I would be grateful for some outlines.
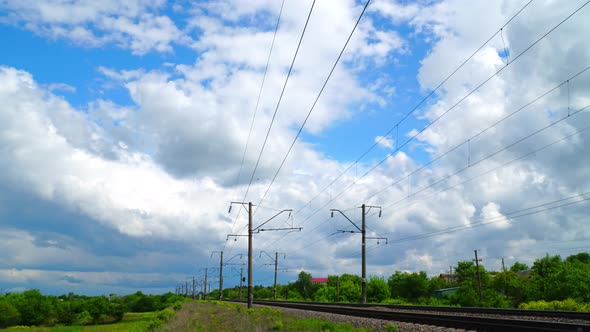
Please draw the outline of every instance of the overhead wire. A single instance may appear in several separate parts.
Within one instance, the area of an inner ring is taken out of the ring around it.
[[[325,80],[305,118],[297,133],[288,150],[281,162],[280,166],[279,166],[259,203],[260,204],[263,202],[290,154],[294,146],[302,132],[309,118],[314,110],[316,105],[320,98],[336,68],[351,39],[365,12],[371,0],[367,0],[367,1],[360,14],[352,30],[349,35],[336,60]]]
[[[391,244],[391,245],[418,240],[444,235],[457,232],[464,230],[469,230],[480,227],[505,221],[510,223],[510,220],[532,215],[578,204],[590,201],[590,192],[583,192],[585,193],[578,194],[564,198],[544,203],[530,207],[514,211],[498,216],[486,218],[482,218],[475,222],[465,225],[455,226],[435,231],[389,241],[387,245]],[[384,246],[384,245],[372,246],[374,247],[367,248],[367,252],[374,249]],[[351,256],[360,254],[360,251],[352,254]],[[566,202],[572,200],[573,199],[580,199],[572,202]],[[565,202],[557,205],[553,204]],[[543,209],[538,209],[543,207]]]
[[[282,0],[277,19],[269,52],[267,58],[262,80],[260,87],[251,122],[244,149],[242,155],[239,171],[234,186],[236,186],[239,182],[245,159],[246,154],[249,144],[253,127],[259,106],[270,62],[274,47],[275,42],[281,19],[284,6],[285,0]],[[237,214],[231,228],[230,233],[233,233],[234,228],[238,218],[241,212],[240,208]],[[226,241],[223,248],[225,249]]]
[[[248,194],[265,148],[271,131],[277,114],[285,91],[290,77],[303,39],[308,26],[309,21],[313,11],[315,4],[315,0],[313,0],[312,4],[309,11],[304,27],[301,34],[294,54],[288,71],[285,80],[278,100],[274,110],[272,118],[267,131],[256,162],[253,170],[247,187],[243,197],[242,202],[246,200]],[[234,221],[234,226],[239,216],[239,215],[237,215]],[[282,12],[282,6],[281,8],[281,14]],[[232,233],[233,231],[233,226],[232,227]],[[278,22],[277,27],[278,29]],[[269,57],[270,60],[270,54]],[[225,243],[224,246],[225,249]]]
[[[429,186],[424,187],[408,196],[401,199],[383,208],[386,209],[391,207],[403,201],[404,201],[417,194],[435,186],[462,172],[471,167],[475,166],[480,163],[520,143],[529,138],[542,132],[543,131],[548,129],[559,123],[568,119],[572,116],[580,113],[590,108],[590,104],[586,106],[581,108],[576,111],[557,120],[517,140],[510,144],[499,149],[474,163],[459,170],[438,180],[433,182]]]
[[[531,4],[533,0],[530,0],[522,7],[499,29],[483,43],[468,57],[431,91],[423,98],[392,127],[383,135],[378,138],[370,148],[363,153],[352,163],[326,186],[321,190],[298,210],[293,213],[298,214],[306,206],[318,197],[329,188],[338,180],[377,146],[394,130],[399,129],[399,125],[404,121],[432,96],[452,77],[498,34],[504,28],[511,22],[527,7]],[[399,147],[396,147],[396,151],[402,148],[403,146]]]
[[[488,131],[532,105],[563,86],[570,83],[568,82],[574,79],[581,75],[590,69],[589,65],[572,76],[546,91],[500,119],[446,151],[429,160],[428,162],[418,167],[413,171],[405,175],[384,188],[368,196],[355,205],[358,205],[382,193],[386,190],[393,187],[409,177],[425,169],[429,166],[461,147],[467,144],[476,138],[482,135]],[[467,164],[468,168],[475,165],[481,161],[472,164],[470,158],[470,153],[468,153],[468,162]],[[570,116],[571,112],[567,115]]]
[[[480,131],[462,143],[452,148],[433,159],[428,163],[396,181],[392,184],[372,195],[368,199],[398,184],[403,180],[423,169],[437,160],[450,153],[471,140],[479,136],[518,113],[555,91],[571,80],[578,77],[590,69],[590,65],[579,71],[567,79],[537,96],[519,108],[503,117],[484,129]],[[451,175],[446,176],[415,192],[387,206],[383,207],[383,211],[387,209],[409,199],[426,190],[433,187],[466,170],[477,165],[483,161],[488,159],[545,130],[552,127],[574,115],[586,110],[590,105],[588,105],[555,121],[544,127],[516,141],[473,163],[469,162],[466,167],[462,168]],[[327,219],[315,226],[312,231],[318,228],[329,219]],[[549,147],[545,146],[543,149]],[[572,135],[568,135],[570,138]],[[354,204],[359,205],[360,203]]]
[[[590,130],[590,125],[577,131],[543,146],[525,154],[517,158],[511,160],[492,169],[479,174],[468,179],[462,182],[436,192],[433,195],[453,188],[460,185],[474,180],[474,179],[490,173],[508,165],[516,161],[524,158],[546,149],[558,143],[587,131]],[[488,159],[496,155],[501,151],[503,151],[546,129],[551,127],[577,114],[590,108],[590,104],[581,108],[567,116],[557,120],[527,136],[519,140],[508,145],[480,160],[476,163],[471,165],[474,166],[482,162],[483,160]],[[389,205],[381,208],[385,210],[408,199],[408,197],[404,197],[404,198]],[[443,181],[440,180],[420,190],[423,191]],[[315,228],[318,228],[329,219],[329,218],[318,224]],[[402,209],[417,203],[413,202],[401,208]],[[461,172],[454,172],[451,177],[457,174]],[[459,171],[463,171],[468,168],[465,167]],[[443,180],[447,179],[451,176],[447,176]],[[375,215],[375,214],[367,216],[370,217]],[[389,243],[393,243],[390,240]],[[415,193],[411,195],[417,194]]]
[[[522,51],[493,74],[483,81],[449,108],[435,118],[419,131],[418,131],[402,144],[395,149],[394,153],[398,151],[408,144],[455,108],[493,78],[500,74],[503,70],[519,59],[542,40],[586,6],[590,1],[589,0],[567,16]],[[355,180],[348,186],[341,191],[335,196],[331,198],[328,202],[305,218],[302,223],[304,223],[344,193],[355,185],[358,181],[366,176],[381,165],[393,155],[389,153],[385,158],[381,160],[373,166],[361,176]],[[304,206],[308,204],[307,202]]]
[[[534,155],[539,152],[555,145],[577,135],[579,135],[590,130],[590,125],[584,128],[566,136],[531,151],[527,153],[516,158],[510,160],[486,171],[478,174],[474,176],[470,177],[463,181],[447,187],[441,189],[433,192],[423,197],[420,197],[421,200],[427,198],[431,197],[439,193],[444,192],[462,185],[483,176],[494,172],[511,164],[515,162]],[[399,211],[418,203],[418,200],[415,200],[410,203],[401,207],[399,207],[395,210]],[[392,207],[391,205],[386,208]]]
[[[265,148],[277,114],[283,97],[297,57],[303,39],[308,26],[308,24],[314,8],[316,0],[313,0],[312,4],[310,9],[302,32],[296,49],[286,76],[286,78],[273,113],[273,115],[267,131],[259,154],[254,168],[251,176],[249,182],[243,201],[246,199],[248,193],[261,159],[263,153]]]

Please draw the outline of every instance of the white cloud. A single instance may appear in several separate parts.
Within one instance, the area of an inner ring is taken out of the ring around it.
[[[63,83],[53,83],[51,84],[50,84],[46,87],[51,91],[62,91],[72,93],[76,92],[76,88],[73,86]]]
[[[391,150],[394,148],[394,141],[392,138],[383,136],[376,136],[375,139],[375,143],[384,148]]]
[[[4,8],[7,13],[2,19],[3,23],[13,24],[40,35],[54,39],[66,39],[74,43],[90,47],[97,47],[110,43],[114,43],[123,48],[132,50],[133,54],[141,55],[151,51],[162,52],[172,52],[172,43],[185,43],[190,39],[182,34],[175,24],[169,17],[157,14],[157,10],[164,6],[164,1],[150,1],[138,0],[121,2],[117,1],[94,1],[80,0],[64,2],[51,0],[42,2],[34,1],[0,2],[0,8]]]
[[[196,8],[191,28],[201,29],[201,39],[191,44],[201,55],[194,63],[167,67],[166,71],[99,67],[101,74],[126,88],[135,104],[126,108],[108,100],[90,101],[87,112],[81,112],[34,80],[30,73],[1,66],[0,112],[0,185],[49,201],[56,208],[78,212],[133,238],[165,239],[181,243],[198,242],[203,252],[222,245],[227,233],[244,229],[243,219],[232,229],[234,215],[225,214],[229,200],[241,199],[268,125],[310,2],[286,2],[286,8],[244,167],[242,181],[234,187],[271,37],[276,4],[263,1],[251,3],[226,1],[207,6],[219,14],[207,18]],[[516,62],[421,135],[413,150],[398,152],[355,185],[350,184],[371,168],[374,155],[334,180],[349,164],[327,158],[304,140],[298,143],[263,206],[296,209],[294,224],[305,227],[300,234],[257,233],[256,248],[288,252],[288,266],[306,269],[317,274],[359,272],[359,234],[330,236],[335,230],[353,226],[344,219],[329,219],[329,208],[342,208],[354,220],[360,220],[358,204],[383,205],[383,217],[368,216],[371,234],[394,240],[468,224],[588,190],[588,136],[578,135],[532,157],[503,166],[508,161],[590,125],[590,118],[583,113],[452,177],[460,169],[552,122],[555,116],[564,115],[564,89],[491,130],[411,176],[407,175],[431,158],[450,149],[579,70],[590,53],[584,34],[587,22],[578,19],[543,43],[523,61]],[[536,251],[547,244],[589,240],[584,221],[589,207],[581,204],[503,223],[444,234],[418,241],[407,241],[369,250],[369,263],[374,272],[425,269],[434,275],[459,260],[471,259],[474,248],[491,257]],[[248,199],[257,202],[282,158],[355,20],[360,8],[352,1],[319,2],[311,24]],[[408,23],[433,46],[421,61],[417,79],[421,90],[429,91],[514,12],[512,5],[493,2],[446,1],[423,7],[376,1],[375,11],[397,24]],[[368,61],[378,66],[412,47],[399,36],[369,19],[363,23],[310,120],[306,132],[319,135],[336,122],[350,120],[361,107],[382,101],[378,93],[359,81]],[[65,17],[42,6],[26,2],[25,20],[45,23],[31,29],[56,28],[64,33],[84,22],[108,21],[125,38],[112,40],[139,53],[152,50],[168,52],[176,37],[172,23],[147,9],[160,8],[139,2],[115,10],[86,7],[77,18]],[[420,114],[418,123],[434,120],[481,81],[504,66],[498,50],[504,46],[496,39],[450,80]],[[551,3],[538,3],[507,28],[504,35],[513,55],[571,8]],[[11,261],[16,267],[67,254],[73,247],[38,249],[31,234],[17,234],[4,242],[12,251],[19,246],[27,249]],[[588,74],[572,81],[571,105],[588,103]],[[261,206],[256,215],[256,223],[276,213]],[[333,181],[333,185],[307,206],[301,206]],[[387,136],[379,143],[390,150],[395,143]],[[472,181],[468,179],[498,167],[500,168]],[[246,249],[244,241],[237,241],[235,251]],[[517,259],[529,262],[535,256],[524,254]],[[240,21],[253,22],[251,26],[225,23]],[[497,265],[490,257],[486,267]],[[36,275],[17,271],[12,275]],[[85,275],[68,275],[82,280]],[[78,30],[81,40],[87,32]],[[207,264],[200,254],[198,263]]]

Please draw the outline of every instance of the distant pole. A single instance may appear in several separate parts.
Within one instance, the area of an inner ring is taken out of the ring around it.
[[[219,300],[223,300],[223,251],[221,251],[220,256],[220,287],[219,285],[220,293]]]
[[[337,296],[336,301],[339,302],[340,298],[340,287],[339,276],[337,276]]]
[[[243,206],[247,204],[248,218],[248,290],[248,308],[251,308],[253,304],[253,266],[252,262],[253,252],[253,235],[255,231],[257,233],[263,231],[291,231],[296,230],[301,231],[302,227],[274,228],[260,228],[284,212],[289,212],[290,214],[292,210],[288,209],[286,210],[282,210],[278,213],[255,228],[253,228],[253,213],[252,209],[253,205],[252,202],[244,203],[246,202],[230,202],[230,206],[228,212],[231,213],[231,209],[233,204],[239,204]],[[228,237],[247,236],[239,234],[228,234]]]
[[[362,223],[360,227],[343,213],[343,212],[337,209],[330,209],[331,213],[331,217],[334,217],[334,212],[338,212],[348,220],[356,229],[356,231],[343,230],[339,230],[336,232],[349,233],[361,233],[362,237],[362,260],[361,283],[361,303],[366,305],[366,290],[367,286],[366,269],[366,222],[367,206],[369,209],[374,208],[379,208],[379,217],[381,217],[381,206],[376,206],[361,204],[362,214]],[[381,237],[369,237],[369,239],[385,240],[387,245],[387,238]]]
[[[242,297],[243,274],[243,269],[241,266],[240,271],[240,277],[239,294],[239,299],[243,298]]]
[[[207,296],[207,279],[208,275],[207,274],[208,270],[209,269],[205,268],[205,272],[204,285],[204,297],[206,300]]]
[[[249,221],[248,226],[248,303],[246,307],[251,308],[253,304],[253,279],[252,260],[252,256],[253,252],[252,249],[252,237],[253,233],[252,229],[253,227],[252,212],[252,202],[248,202],[248,217]]]
[[[478,280],[479,296],[479,302],[481,306],[482,304],[482,297],[481,280],[479,266],[479,262],[483,260],[479,259],[478,260],[477,250],[474,250],[475,254],[475,260]]]
[[[452,272],[453,274],[452,270],[453,272],[453,268],[454,267],[450,266],[449,273],[449,277],[448,279],[449,283],[452,283],[453,277]]]
[[[189,293],[189,282],[187,281],[185,281],[185,297],[188,297]]]
[[[502,278],[504,286],[504,294],[508,293],[507,292],[506,272],[506,270],[505,266],[504,259],[502,256],[502,269],[503,271]]]
[[[363,203],[361,207],[362,211],[362,253],[362,292],[361,303],[366,304],[366,267],[366,212],[365,214],[366,207]]]
[[[193,276],[192,279],[192,298],[194,301],[195,297],[195,276]]]
[[[276,300],[277,292],[277,277],[278,259],[278,252],[275,252],[275,261],[274,276],[273,295],[273,299]]]

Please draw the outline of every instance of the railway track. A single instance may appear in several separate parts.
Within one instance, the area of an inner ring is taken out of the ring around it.
[[[561,311],[545,310],[535,310],[513,309],[494,308],[472,307],[433,306],[409,305],[366,304],[352,303],[332,303],[310,302],[300,302],[311,304],[324,305],[345,306],[363,308],[368,308],[372,307],[385,308],[397,310],[422,311],[428,311],[439,312],[480,314],[491,315],[514,316],[545,317],[550,317],[562,319],[583,320],[590,321],[590,312]]]
[[[276,301],[267,301],[257,300],[254,304],[314,311],[358,317],[395,321],[480,331],[563,331],[590,332],[590,313],[585,313],[558,311],[533,311],[513,309],[472,308],[391,305],[324,303]],[[531,319],[535,317],[543,317],[544,319]]]

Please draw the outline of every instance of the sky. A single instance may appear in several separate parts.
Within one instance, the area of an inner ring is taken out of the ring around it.
[[[229,202],[253,202],[253,227],[272,228],[302,228],[298,231],[264,231],[253,234],[254,285],[272,285],[274,253],[279,252],[279,284],[293,281],[302,270],[316,277],[361,272],[361,236],[343,214],[360,228],[362,203],[375,207],[367,208],[367,274],[386,278],[397,270],[439,275],[457,262],[473,259],[475,249],[487,269],[495,270],[518,261],[528,264],[547,253],[565,256],[590,250],[588,219],[590,208],[590,38],[590,8],[585,1],[474,1],[462,0],[418,1],[374,0],[369,3],[353,0],[256,0],[174,1],[0,0],[0,253],[0,289],[5,292],[36,288],[48,294],[77,293],[92,294],[164,293],[195,276],[199,282],[207,269],[212,287],[217,288],[220,251],[227,264],[223,268],[224,287],[238,285],[241,267],[246,270],[248,216],[243,206]]]

